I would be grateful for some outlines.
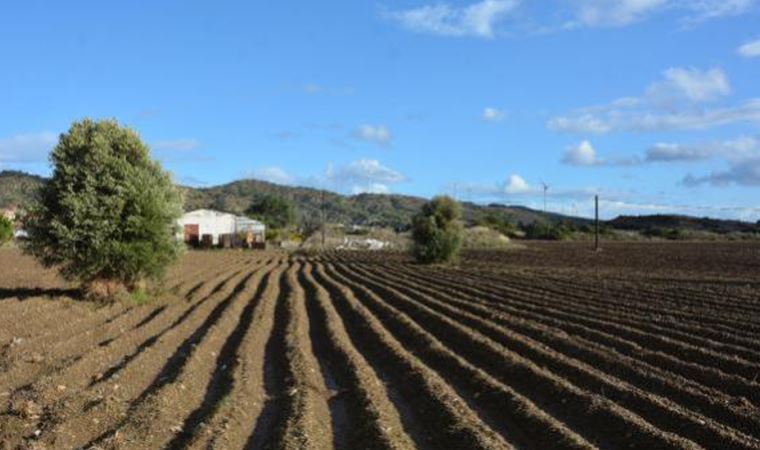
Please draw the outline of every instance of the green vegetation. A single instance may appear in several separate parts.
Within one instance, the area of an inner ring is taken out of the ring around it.
[[[246,211],[247,215],[252,218],[261,221],[266,224],[268,228],[278,230],[285,229],[293,225],[296,221],[296,208],[293,202],[284,197],[272,194],[263,194],[257,196]]]
[[[450,197],[440,196],[423,205],[420,212],[414,217],[412,227],[413,253],[418,262],[429,264],[436,263],[449,262],[457,258],[462,241],[461,206]]]
[[[0,247],[8,242],[13,238],[14,230],[14,226],[12,222],[4,216],[0,215]]]
[[[510,214],[494,210],[488,210],[483,216],[476,221],[475,225],[487,227],[498,232],[507,237],[517,237],[521,234],[519,228],[512,219]]]
[[[207,188],[181,187],[186,197],[185,210],[209,208],[242,215],[258,197],[269,195],[288,199],[296,208],[296,228],[304,240],[320,229],[323,205],[327,223],[393,229],[400,232],[410,230],[413,218],[425,202],[422,198],[393,194],[363,194],[347,196],[305,187],[284,186],[257,180],[240,180],[228,184]],[[469,226],[486,226],[512,238],[521,238],[525,228],[534,228],[532,235],[536,240],[546,236],[552,239],[573,237],[582,239],[593,233],[593,220],[543,212],[520,206],[511,206],[495,203],[483,205],[466,202],[462,205],[462,221]],[[634,239],[646,235],[651,228],[684,230],[690,239],[758,239],[760,235],[760,223],[673,215],[648,215],[644,216],[623,216],[601,223],[600,233],[611,238]],[[48,181],[44,178],[15,171],[0,171],[0,207],[18,206],[25,210],[40,188]],[[571,230],[570,235],[552,229],[558,226]],[[541,230],[541,226],[533,224],[548,224],[548,229]]]
[[[682,229],[674,228],[669,228],[653,227],[642,231],[642,235],[652,238],[658,238],[670,240],[685,240],[689,238],[689,233]]]
[[[533,223],[522,227],[525,234],[524,238],[531,240],[564,240],[569,239],[572,235],[574,230],[566,224],[561,223],[557,224],[533,222]]]
[[[137,305],[142,305],[146,304],[150,302],[152,297],[148,291],[142,288],[139,288],[130,293],[129,294],[129,300],[133,303]]]
[[[42,177],[21,172],[8,170],[0,172],[0,208],[4,208],[16,206],[24,206],[28,204],[33,200],[40,188],[44,185],[46,180]]]
[[[495,229],[484,226],[476,226],[464,229],[462,246],[464,249],[481,250],[507,249],[510,245],[510,238]]]
[[[422,198],[396,194],[363,194],[348,196],[306,187],[285,186],[257,180],[246,179],[208,188],[180,187],[185,196],[185,211],[206,208],[244,215],[253,201],[263,195],[272,195],[288,199],[295,205],[297,212],[296,224],[304,236],[308,236],[320,227],[323,204],[327,222],[347,225],[360,225],[377,228],[388,228],[403,232],[411,229],[412,219],[426,201]],[[532,210],[524,207],[493,204],[485,206],[466,202],[461,205],[463,222],[471,225],[479,224],[485,214],[493,214],[505,217],[514,224],[525,224],[544,220],[553,223],[562,220],[571,220],[578,225],[591,222],[587,219],[574,218]],[[23,208],[32,201],[36,192],[47,180],[43,178],[18,172],[0,172],[0,207],[19,206]]]
[[[145,280],[160,277],[167,266],[179,256],[182,247],[175,238],[176,220],[181,214],[182,196],[158,162],[152,161],[148,148],[133,130],[122,127],[115,121],[94,121],[87,119],[73,124],[68,133],[62,135],[50,158],[54,169],[53,176],[40,191],[39,199],[30,206],[24,225],[30,236],[24,250],[38,259],[47,267],[58,267],[64,277],[81,281],[94,297],[106,297],[123,288],[133,291],[141,287]]]

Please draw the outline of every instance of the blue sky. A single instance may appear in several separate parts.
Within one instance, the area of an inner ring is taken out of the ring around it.
[[[5,2],[0,11],[0,168],[48,174],[47,154],[72,121],[86,117],[115,119],[138,130],[157,156],[180,182],[201,187],[251,177],[289,184],[318,186],[343,192],[391,192],[427,196],[446,193],[466,200],[542,206],[542,182],[548,184],[549,209],[589,216],[594,193],[601,194],[603,216],[665,212],[760,220],[760,0],[525,0],[356,2],[326,0],[319,2],[203,2],[199,1],[125,2]]]

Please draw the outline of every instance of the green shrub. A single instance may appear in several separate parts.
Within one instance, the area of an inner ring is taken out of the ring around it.
[[[685,230],[678,228],[672,228],[650,227],[641,232],[646,237],[654,238],[658,238],[670,240],[685,240],[689,238],[689,234]]]
[[[413,253],[418,262],[425,263],[434,263],[449,262],[456,259],[462,243],[461,209],[459,204],[448,196],[437,197],[423,205],[421,211],[414,217],[412,227]]]
[[[563,224],[555,224],[534,222],[524,226],[523,229],[526,239],[537,240],[563,240],[568,239],[572,236],[573,230]]]
[[[488,211],[485,215],[475,222],[475,226],[484,226],[496,231],[507,237],[516,237],[520,234],[517,225],[512,220],[510,216],[506,214],[500,214],[494,211]]]
[[[249,217],[264,222],[268,228],[275,229],[283,229],[289,227],[295,223],[296,219],[296,208],[293,202],[283,197],[270,194],[264,194],[257,197],[248,208],[246,212]]]
[[[0,246],[1,246],[10,241],[13,237],[14,232],[14,228],[13,223],[9,219],[4,216],[0,215]]]
[[[87,119],[73,124],[69,131],[62,135],[50,158],[54,170],[51,180],[42,188],[37,200],[30,208],[25,220],[25,227],[30,236],[24,250],[40,260],[46,267],[58,267],[65,278],[82,281],[93,293],[102,292],[111,295],[119,285],[132,291],[145,280],[162,276],[166,267],[178,257],[182,248],[176,237],[176,219],[182,214],[182,196],[160,164],[150,158],[149,149],[132,129],[121,127],[115,120],[95,121]]]

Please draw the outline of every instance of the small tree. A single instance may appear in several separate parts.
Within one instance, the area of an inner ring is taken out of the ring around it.
[[[14,227],[12,221],[6,217],[0,214],[0,246],[1,246],[8,242],[13,238],[14,232]]]
[[[294,224],[296,219],[296,209],[293,202],[283,197],[270,194],[265,194],[256,198],[249,207],[246,212],[250,217],[264,222],[270,229],[284,229]]]
[[[423,205],[421,210],[413,219],[412,229],[413,247],[413,254],[420,263],[431,263],[450,262],[456,258],[462,243],[461,207],[453,198],[445,196],[435,198]]]
[[[26,217],[25,227],[30,236],[25,251],[36,257],[47,267],[58,267],[65,278],[80,280],[93,295],[106,297],[123,288],[134,290],[146,279],[160,277],[167,266],[177,258],[181,251],[181,245],[176,238],[176,219],[182,214],[182,196],[160,164],[150,158],[150,151],[135,131],[122,127],[114,120],[96,121],[87,119],[73,124],[68,133],[62,135],[50,158],[54,171],[51,179],[42,189]]]

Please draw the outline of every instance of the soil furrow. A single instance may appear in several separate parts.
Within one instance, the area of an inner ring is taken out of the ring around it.
[[[742,403],[720,391],[703,387],[690,380],[634,359],[613,349],[562,331],[561,324],[557,327],[550,327],[522,319],[515,319],[512,314],[501,314],[478,304],[471,299],[461,298],[449,292],[440,292],[437,287],[416,280],[412,282],[403,282],[397,277],[378,270],[376,275],[381,275],[384,281],[392,283],[405,294],[420,301],[426,302],[426,294],[464,311],[470,312],[487,321],[503,326],[527,336],[564,354],[581,360],[592,366],[632,383],[639,387],[667,397],[689,408],[693,408],[719,422],[729,424],[741,431],[754,436],[760,429],[760,414],[757,409]]]
[[[382,379],[407,398],[418,400],[411,404],[396,405],[403,423],[416,445],[425,448],[509,448],[513,447],[501,439],[481,421],[440,377],[406,350],[357,299],[357,291],[332,278],[321,265],[317,265],[314,273],[317,279],[331,294],[335,307],[355,345]],[[392,401],[400,400],[391,396]]]
[[[543,408],[570,425],[587,439],[602,446],[620,446],[633,436],[650,446],[666,448],[696,447],[696,445],[674,434],[665,432],[633,413],[604,398],[598,398],[591,393],[576,386],[564,378],[567,374],[562,372],[560,376],[541,368],[537,364],[487,337],[423,306],[415,304],[389,288],[362,278],[361,283],[365,284],[393,306],[408,314],[414,320],[463,357],[481,363],[482,368],[505,383],[517,384],[516,379],[531,380],[532,389],[520,385],[521,390]],[[343,271],[342,281],[358,285],[358,281],[351,281],[343,276],[353,277],[345,266],[338,265],[338,270]],[[599,430],[593,430],[588,422],[578,423],[577,413],[582,413],[581,418],[586,420],[592,417]],[[559,404],[556,400],[569,397],[572,408]],[[538,386],[545,386],[540,392],[535,391]],[[553,393],[549,399],[545,396],[547,392]]]
[[[507,328],[499,327],[475,315],[464,312],[468,308],[453,307],[419,293],[416,289],[411,289],[399,286],[389,287],[394,284],[387,277],[361,272],[363,279],[389,284],[386,299],[392,294],[409,301],[413,298],[433,310],[460,323],[465,324],[510,348],[527,358],[566,376],[573,374],[569,379],[578,386],[593,392],[604,391],[606,395],[655,424],[665,424],[664,428],[702,443],[713,443],[722,442],[723,448],[744,448],[760,443],[760,441],[752,443],[749,437],[726,428],[719,422],[714,422],[691,411],[674,405],[663,399],[649,394],[649,390],[642,390],[619,379],[597,370],[599,361],[594,359],[589,366],[569,356],[564,362],[562,353],[550,350],[551,346],[545,348],[528,336],[512,333],[513,323]],[[744,423],[752,429],[758,425],[747,417]]]

